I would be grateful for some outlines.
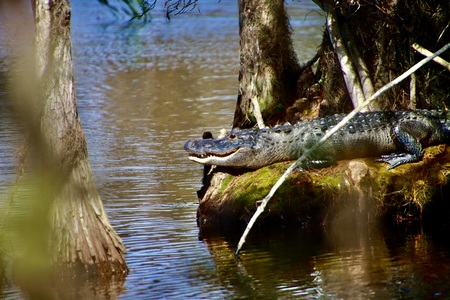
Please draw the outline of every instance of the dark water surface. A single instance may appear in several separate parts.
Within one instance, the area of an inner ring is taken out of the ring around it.
[[[89,291],[83,298],[116,298],[131,299],[192,298],[199,299],[248,298],[271,299],[279,298],[332,299],[418,299],[431,298],[442,299],[450,297],[450,248],[448,235],[427,232],[417,226],[382,227],[375,224],[354,224],[288,232],[253,232],[238,262],[232,256],[236,243],[236,238],[220,237],[200,239],[195,219],[197,206],[196,192],[201,186],[202,167],[188,161],[182,147],[185,140],[200,136],[205,129],[216,133],[222,127],[229,128],[232,120],[237,92],[239,60],[237,2],[230,0],[200,2],[201,14],[180,15],[169,22],[163,18],[162,9],[155,9],[151,24],[129,23],[115,19],[94,0],[73,0],[73,30],[74,64],[79,112],[87,138],[91,162],[97,185],[112,225],[123,239],[128,251],[126,258],[131,271],[124,283],[101,290],[93,283],[86,282]],[[288,2],[295,34],[295,44],[301,61],[309,59],[315,54],[322,35],[323,16],[311,1]],[[14,173],[14,149],[19,143],[13,125],[0,121],[0,166],[2,191],[6,192]],[[12,287],[4,296],[8,298],[22,297],[16,288]]]

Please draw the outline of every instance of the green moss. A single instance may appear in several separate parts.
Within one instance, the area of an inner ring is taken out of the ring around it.
[[[233,179],[233,176],[229,174],[228,173],[220,187],[220,189],[219,193],[221,194],[225,193],[224,192],[231,183]]]
[[[283,169],[271,166],[259,169],[253,172],[249,172],[235,178],[227,190],[234,199],[238,202],[242,203],[247,207],[255,205],[255,201],[263,199],[267,193],[273,185],[283,173]]]
[[[392,170],[387,170],[387,164],[376,162],[371,158],[357,160],[368,170],[359,182],[355,182],[351,173],[359,170],[353,171],[349,161],[341,161],[334,167],[308,171],[294,171],[280,187],[267,205],[262,222],[304,224],[309,222],[322,224],[329,221],[347,206],[362,200],[373,210],[368,213],[372,215],[393,217],[397,220],[405,218],[413,218],[420,219],[423,212],[429,204],[436,204],[435,199],[447,196],[441,194],[441,189],[449,185],[450,171],[450,147],[427,147],[423,161],[400,166]],[[272,187],[283,174],[291,162],[285,162],[276,164],[237,176],[227,175],[219,191],[210,199],[206,199],[210,206],[218,205],[217,209],[205,213],[205,218],[212,219],[209,214],[218,213],[217,219],[223,218],[230,222],[247,222],[256,210],[259,201],[266,197]]]

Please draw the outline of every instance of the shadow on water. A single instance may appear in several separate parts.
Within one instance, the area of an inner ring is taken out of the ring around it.
[[[238,239],[218,237],[203,238],[214,259],[221,285],[236,297],[281,298],[303,297],[309,299],[322,298],[343,299],[421,299],[430,297],[445,298],[450,296],[448,263],[450,259],[448,239],[440,233],[437,238],[433,232],[425,232],[419,224],[388,224],[376,222],[368,226],[351,230],[346,225],[342,227],[338,224],[331,224],[323,228],[314,228],[297,230],[253,232],[238,260],[232,258]]]

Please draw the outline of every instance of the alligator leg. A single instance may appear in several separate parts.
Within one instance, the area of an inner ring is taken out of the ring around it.
[[[398,144],[400,149],[404,151],[404,152],[395,153],[386,155],[382,155],[378,161],[389,163],[390,165],[387,170],[392,169],[400,165],[407,163],[420,161],[423,156],[423,148],[419,140],[414,133],[417,133],[418,128],[410,126],[415,126],[409,123],[405,123],[394,127],[392,132],[395,140]],[[425,131],[422,131],[418,134],[422,135]]]

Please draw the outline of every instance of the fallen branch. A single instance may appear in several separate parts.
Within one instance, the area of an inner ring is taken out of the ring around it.
[[[350,30],[348,24],[344,22],[342,29],[343,34],[346,38],[346,42],[347,48],[354,66],[358,80],[364,95],[364,99],[367,99],[373,95],[375,91],[372,81],[369,74],[369,70],[356,45],[356,42],[351,31]],[[381,108],[379,106],[376,102],[370,104],[370,109],[376,110]]]
[[[416,43],[414,43],[411,47],[419,53],[427,57],[428,57],[434,54]],[[437,56],[432,60],[444,67],[450,71],[450,63],[443,59]]]
[[[333,8],[327,8],[327,14],[326,25],[330,40],[337,55],[341,68],[344,79],[349,95],[354,107],[358,107],[363,99],[366,99],[362,88],[359,79],[356,75],[353,67],[352,62],[348,53],[342,37],[340,31],[336,13]]]
[[[327,139],[341,128],[352,118],[366,106],[382,94],[408,77],[424,65],[436,57],[450,48],[450,42],[430,56],[423,59],[391,82],[385,85],[363,102],[323,136],[318,142],[307,151],[296,161],[288,168],[271,189],[266,197],[261,202],[248,224],[244,232],[239,241],[237,248],[235,252],[235,256],[238,256],[239,252],[244,244],[247,236],[259,215],[264,211],[265,207],[280,186],[281,186],[292,171],[299,167],[307,157],[327,140]]]

